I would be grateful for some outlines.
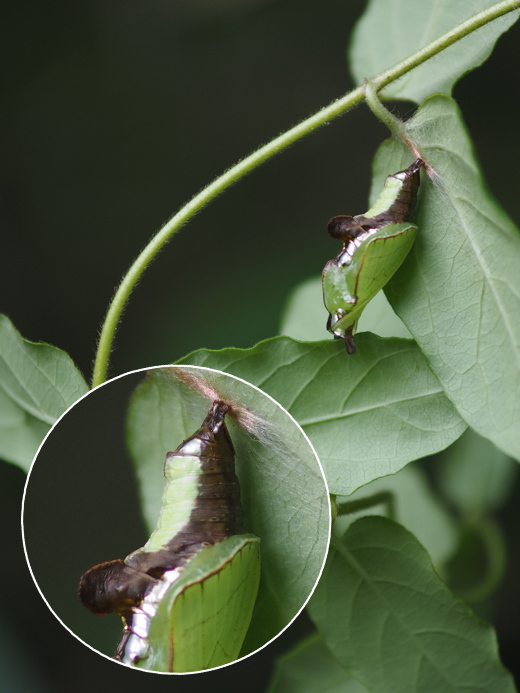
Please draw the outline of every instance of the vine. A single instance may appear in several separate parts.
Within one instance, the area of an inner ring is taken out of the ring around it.
[[[102,384],[106,379],[110,355],[116,330],[127,300],[140,277],[157,254],[181,227],[193,216],[226,189],[263,163],[305,136],[351,109],[365,99],[365,84],[355,89],[258,149],[229,169],[195,196],[161,228],[135,260],[121,282],[111,302],[103,324],[97,348],[92,381],[92,388]],[[428,45],[393,66],[371,80],[375,92],[399,78],[479,28],[519,7],[519,0],[505,0],[470,18]]]

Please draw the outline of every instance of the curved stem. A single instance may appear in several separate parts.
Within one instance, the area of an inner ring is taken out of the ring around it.
[[[399,118],[395,116],[383,105],[378,96],[377,92],[377,88],[374,81],[365,80],[365,97],[367,104],[376,117],[389,128],[390,132],[398,139],[400,139],[416,158],[422,158],[421,153],[417,147],[410,139],[407,135],[405,125]],[[427,162],[423,162],[430,176],[430,167]]]
[[[169,220],[144,249],[134,262],[123,279],[112,300],[103,325],[97,349],[92,382],[92,387],[102,384],[106,377],[111,349],[117,326],[128,297],[142,274],[155,256],[177,231],[194,215],[223,191],[262,163],[279,153],[301,138],[359,104],[364,98],[364,86],[360,86],[268,143],[257,150],[224,173],[194,197],[175,215]],[[405,74],[439,52],[485,24],[519,7],[519,0],[505,0],[473,17],[419,51],[380,74],[372,80],[376,91]]]
[[[351,501],[347,501],[343,503],[337,504],[337,516],[339,517],[352,514],[366,510],[370,510],[380,505],[386,505],[388,519],[396,520],[396,505],[394,492],[388,491],[382,491],[367,497]]]
[[[403,122],[397,117],[392,114],[380,101],[377,94],[377,88],[375,82],[370,80],[365,80],[365,97],[367,104],[376,117],[388,127],[389,129],[396,137],[403,138],[404,132]]]
[[[102,384],[106,378],[109,357],[116,328],[125,304],[137,281],[155,256],[177,231],[194,215],[227,188],[261,164],[309,133],[332,120],[361,102],[364,97],[364,87],[359,87],[349,93],[260,148],[221,175],[194,197],[175,215],[164,225],[140,254],[131,266],[114,295],[105,319],[98,344],[92,382],[92,387]]]
[[[465,601],[469,603],[477,603],[482,601],[494,593],[501,581],[505,572],[507,557],[507,551],[503,534],[498,523],[489,518],[484,518],[474,524],[474,530],[479,536],[482,542],[488,565],[486,573],[476,585],[459,592],[459,596]]]

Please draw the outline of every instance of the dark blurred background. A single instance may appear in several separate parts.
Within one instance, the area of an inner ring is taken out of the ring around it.
[[[87,0],[77,3],[29,0],[4,0],[0,9],[1,93],[0,125],[1,235],[0,311],[8,315],[26,339],[49,342],[68,352],[88,380],[102,318],[120,277],[156,229],[191,196],[244,155],[354,86],[346,68],[345,49],[353,26],[365,6],[364,0],[323,0],[319,4],[288,0]],[[310,136],[248,176],[202,212],[169,245],[142,279],[124,315],[112,361],[112,376],[142,366],[171,362],[197,347],[249,346],[276,333],[284,298],[297,282],[319,274],[332,253],[324,225],[333,214],[359,212],[366,208],[372,155],[386,132],[362,106]],[[14,466],[0,465],[0,510],[7,558],[2,575],[2,667],[9,691],[85,690],[148,685],[192,691],[207,683],[229,691],[264,691],[276,647],[210,676],[144,679],[93,654],[64,630],[39,597],[24,562],[19,527],[19,513],[25,475]],[[500,40],[488,63],[465,77],[455,90],[492,191],[515,221],[519,222],[517,163],[519,159],[517,84],[511,84],[511,66],[518,63],[518,25]],[[516,586],[502,593],[495,621],[504,659],[514,667],[518,642],[508,601]],[[520,524],[515,506],[507,510],[512,542]],[[300,636],[293,627],[275,645],[281,651]],[[400,104],[401,115],[412,114],[411,106]],[[518,561],[513,542],[511,561]]]

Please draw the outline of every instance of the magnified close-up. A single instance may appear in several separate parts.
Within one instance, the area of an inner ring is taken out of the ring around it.
[[[96,0],[54,4],[8,0],[0,27],[3,52],[0,221],[2,232],[0,307],[0,507],[4,562],[0,624],[0,692],[142,693],[144,674],[155,692],[195,693],[209,687],[212,693],[515,693],[520,687],[520,345],[520,222],[517,64],[520,32],[520,0],[332,0],[309,4],[291,0]]]
[[[160,673],[189,673],[220,667],[255,652],[281,633],[301,611],[319,579],[327,552],[330,532],[330,507],[327,487],[316,454],[299,426],[274,400],[244,381],[211,369],[191,367],[165,367],[127,374],[93,391],[72,407],[52,429],[35,460],[28,480],[24,508],[24,540],[32,576],[51,610],[74,635],[99,652],[129,666]],[[132,512],[140,506],[147,528],[141,531]],[[125,459],[124,428],[133,468]]]

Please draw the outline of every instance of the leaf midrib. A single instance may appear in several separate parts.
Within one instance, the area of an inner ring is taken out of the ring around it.
[[[437,671],[452,691],[458,691],[459,687],[454,687],[452,682],[447,678],[443,670],[438,668],[438,665],[429,657],[427,653],[417,640],[415,633],[410,631],[408,627],[395,611],[386,598],[369,575],[364,569],[356,560],[348,549],[338,540],[333,540],[332,544],[334,548],[343,559],[348,562],[351,566],[369,586],[388,610],[388,614],[394,618],[412,641],[423,658],[430,663],[433,669]]]

